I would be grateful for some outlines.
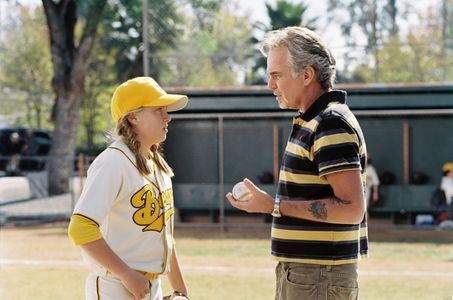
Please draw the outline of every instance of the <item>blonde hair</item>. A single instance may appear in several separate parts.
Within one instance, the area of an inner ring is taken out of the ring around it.
[[[118,122],[116,128],[116,133],[129,148],[134,154],[136,159],[136,165],[138,169],[143,175],[147,175],[151,173],[151,171],[147,163],[146,159],[140,152],[141,142],[137,139],[137,135],[133,128],[128,119],[128,115],[133,112],[137,112],[142,109],[138,109],[131,112],[126,113]],[[175,176],[172,169],[165,160],[163,156],[160,144],[156,144],[151,146],[150,150],[152,155],[151,158],[156,165],[165,173],[171,177]]]

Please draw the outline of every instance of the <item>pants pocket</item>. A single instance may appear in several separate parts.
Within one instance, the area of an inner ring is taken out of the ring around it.
[[[94,274],[90,274],[86,281],[86,286],[85,290],[86,294],[86,300],[134,300],[133,296],[124,286],[120,280],[112,276],[105,275],[101,276]],[[151,293],[149,293],[142,299],[151,300],[162,300],[162,292],[160,283],[160,279],[156,279],[151,282]]]
[[[287,296],[283,299],[293,300],[304,299],[317,299],[318,295],[318,286],[316,285],[296,284],[290,283],[287,288],[286,291]]]
[[[89,277],[87,281],[87,300],[96,300],[100,299],[109,300],[118,300],[116,299],[132,300],[134,299],[133,295],[124,287],[120,280],[111,276],[98,276],[94,275]]]
[[[307,299],[317,299],[318,295],[318,290],[319,286],[316,282],[316,278],[311,278],[310,274],[306,269],[294,268],[289,268],[287,272],[286,281],[286,296],[284,299],[292,300]]]
[[[354,300],[358,299],[358,288],[349,287],[333,286],[329,286],[328,289],[328,300]]]

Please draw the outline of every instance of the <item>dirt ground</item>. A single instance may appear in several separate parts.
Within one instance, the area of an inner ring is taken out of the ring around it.
[[[256,238],[269,239],[271,230],[271,224],[257,223],[226,223],[223,231],[218,223],[177,223],[175,226],[175,237],[191,237],[201,239],[224,238]],[[373,241],[418,242],[428,242],[453,243],[453,231],[440,230],[435,227],[424,227],[418,226],[369,224],[368,228],[369,234],[369,239]],[[24,228],[22,229],[37,227],[67,227],[67,222],[36,223],[32,222],[10,224],[2,227],[5,228]]]

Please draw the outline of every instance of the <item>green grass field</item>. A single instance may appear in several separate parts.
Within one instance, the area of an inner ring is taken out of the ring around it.
[[[191,299],[199,300],[216,299],[240,300],[259,299],[273,299],[274,287],[274,275],[273,270],[275,263],[270,257],[269,229],[239,228],[222,233],[216,228],[200,229],[176,228],[177,247],[181,263],[190,291]],[[453,291],[453,233],[448,233],[441,236],[436,232],[371,232],[371,257],[360,262],[360,299],[368,300],[395,299],[451,300]],[[81,261],[79,250],[70,243],[66,236],[66,224],[55,224],[43,226],[22,228],[0,228],[0,299],[46,299],[84,299],[84,281],[88,271]],[[169,291],[168,283],[164,280],[164,290]]]

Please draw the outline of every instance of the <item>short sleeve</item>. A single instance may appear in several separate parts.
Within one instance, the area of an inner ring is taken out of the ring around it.
[[[321,120],[315,134],[313,150],[314,161],[318,168],[319,175],[322,176],[333,173],[350,170],[361,170],[360,157],[360,145],[359,138],[356,132],[346,121],[339,117],[335,116],[331,116]]]
[[[80,245],[85,244],[101,239],[102,235],[99,229],[99,224],[92,220],[84,216],[77,214],[71,216],[70,222],[68,228],[68,235],[75,245]]]

